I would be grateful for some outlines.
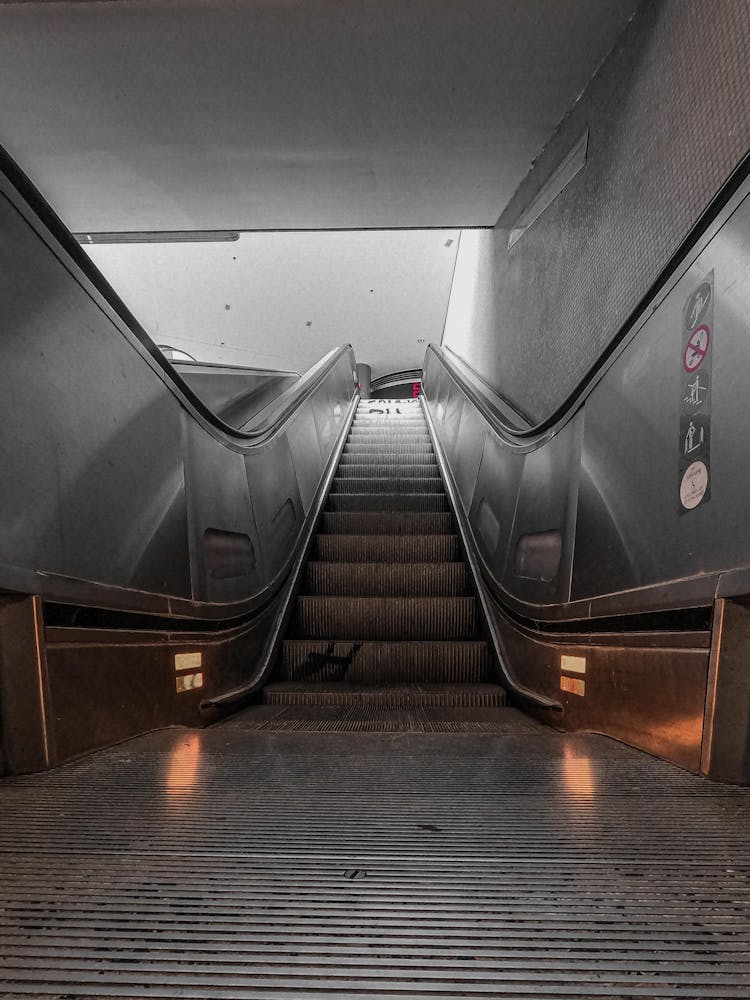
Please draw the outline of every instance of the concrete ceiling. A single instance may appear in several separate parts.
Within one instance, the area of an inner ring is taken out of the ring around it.
[[[72,230],[79,232],[165,230],[444,227],[492,226],[533,160],[613,44],[638,3],[634,0],[113,0],[73,2],[0,2],[0,142],[29,174]]]

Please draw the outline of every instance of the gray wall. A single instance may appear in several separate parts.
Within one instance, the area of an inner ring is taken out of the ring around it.
[[[750,88],[747,83],[750,54],[750,4],[745,0],[646,0],[569,115],[562,122],[500,218],[492,249],[482,245],[478,262],[458,260],[457,276],[473,265],[485,273],[494,253],[494,294],[485,277],[475,283],[473,311],[480,320],[467,328],[465,309],[451,308],[443,341],[532,418],[542,418],[563,401],[624,322],[750,146]],[[587,165],[510,251],[507,247],[509,231],[587,126],[591,130]],[[494,323],[487,323],[488,296],[494,296]],[[466,279],[452,296],[466,295]]]

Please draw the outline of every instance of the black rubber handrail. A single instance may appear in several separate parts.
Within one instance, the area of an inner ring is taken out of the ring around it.
[[[656,296],[669,282],[697,244],[750,175],[750,152],[743,158],[701,215],[679,247],[612,339],[573,389],[552,413],[537,423],[533,423],[505,399],[465,362],[445,348],[430,344],[426,350],[437,355],[450,374],[488,421],[493,429],[511,446],[527,448],[542,443],[561,429],[575,414],[612,363],[622,347],[635,332],[634,328]]]
[[[207,423],[226,436],[247,444],[259,443],[276,433],[325,378],[345,353],[352,350],[350,345],[344,345],[329,352],[278,399],[279,406],[268,407],[269,413],[258,425],[240,431],[225,422],[206,405],[163,355],[154,342],[37,188],[4,148],[0,147],[0,170],[20,198],[48,231],[63,251],[72,261],[138,342],[158,368],[162,379],[178,396],[182,396]]]

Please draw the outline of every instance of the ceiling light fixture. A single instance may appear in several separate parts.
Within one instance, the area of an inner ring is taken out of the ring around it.
[[[83,245],[106,244],[170,243],[208,243],[235,242],[239,240],[240,233],[235,231],[140,231],[138,232],[111,232],[77,233],[73,234],[76,240]]]

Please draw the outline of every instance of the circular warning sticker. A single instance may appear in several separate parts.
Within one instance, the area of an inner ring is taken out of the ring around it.
[[[695,461],[687,468],[682,478],[680,486],[680,502],[685,509],[690,510],[698,506],[705,495],[708,487],[709,476],[707,467],[703,461]]]
[[[684,367],[687,372],[691,373],[697,370],[703,361],[708,350],[710,339],[710,332],[708,326],[704,324],[700,326],[691,334],[685,349],[684,360]]]

